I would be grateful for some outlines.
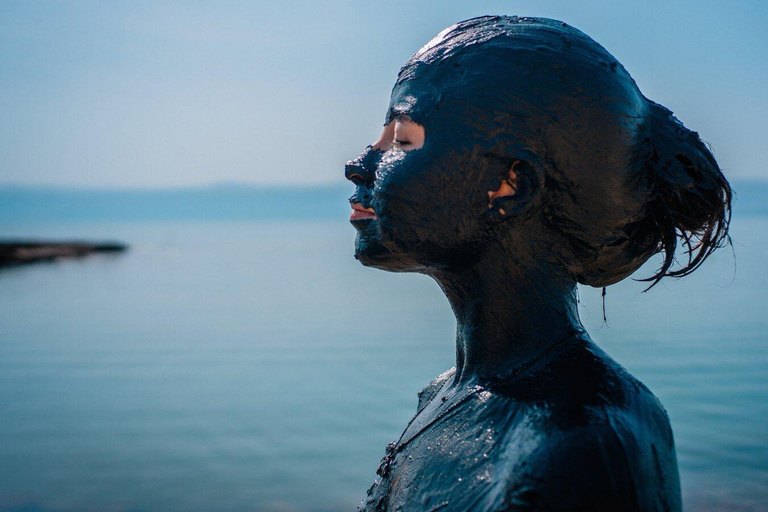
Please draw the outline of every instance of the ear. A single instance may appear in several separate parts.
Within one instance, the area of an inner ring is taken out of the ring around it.
[[[487,208],[483,215],[486,221],[493,224],[497,224],[516,217],[528,210],[541,193],[544,181],[544,174],[535,156],[526,152],[513,157],[500,159],[505,163],[506,173],[500,177],[497,188],[487,191]]]

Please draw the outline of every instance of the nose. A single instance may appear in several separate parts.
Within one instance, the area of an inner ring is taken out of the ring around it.
[[[375,177],[375,172],[384,151],[374,150],[372,146],[368,146],[358,157],[353,160],[348,161],[345,166],[345,177],[357,185],[363,185],[369,188],[373,184]]]
[[[350,204],[359,203],[365,208],[371,208],[372,198],[371,194],[375,178],[375,173],[381,158],[383,151],[374,149],[372,146],[368,146],[358,157],[353,160],[348,161],[345,166],[345,177],[356,185],[355,193],[349,198]]]

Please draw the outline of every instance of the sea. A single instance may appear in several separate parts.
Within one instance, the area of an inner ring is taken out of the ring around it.
[[[353,257],[354,230],[347,220],[346,188],[306,192],[300,211],[286,209],[298,195],[292,190],[241,193],[229,186],[193,197],[136,191],[109,199],[109,192],[60,192],[7,189],[0,192],[0,239],[121,241],[130,244],[128,252],[0,269],[0,512],[113,511],[117,512],[214,511],[319,512],[354,510],[370,486],[387,443],[396,439],[416,409],[418,391],[438,374],[454,365],[455,321],[446,300],[433,280],[417,274],[393,274],[362,267]],[[669,413],[675,437],[686,511],[765,511],[768,507],[768,215],[753,197],[732,218],[733,247],[719,250],[695,274],[679,280],[667,280],[645,293],[645,284],[628,279],[607,289],[604,320],[601,290],[581,286],[579,314],[594,340],[653,391]],[[660,262],[654,258],[633,277],[649,277]]]

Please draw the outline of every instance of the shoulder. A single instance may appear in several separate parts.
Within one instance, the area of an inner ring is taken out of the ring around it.
[[[647,387],[609,356],[590,340],[586,339],[576,342],[556,357],[509,383],[497,384],[493,386],[495,392],[518,403],[522,402],[546,408],[550,413],[548,417],[563,429],[598,424],[606,418],[605,412],[610,411],[621,417],[643,416],[647,420],[669,424],[667,414],[659,401]]]
[[[631,512],[666,510],[679,510],[679,499],[674,492],[665,492],[663,475],[659,475],[652,460],[646,460],[635,439],[628,439],[623,431],[604,424],[555,432],[543,439],[523,458],[505,465],[496,496],[501,499],[489,510],[506,510],[505,505],[514,504],[521,510],[557,511],[562,510],[620,511]]]
[[[452,378],[457,368],[453,367],[444,372],[434,379],[418,393],[418,402],[417,413],[421,411],[434,397],[442,387],[446,381]]]
[[[521,387],[509,386],[506,392],[530,403],[527,432],[511,431],[507,433],[507,449],[521,446],[520,435],[525,434],[525,450],[499,462],[494,506],[488,510],[506,510],[501,504],[517,503],[515,510],[621,510],[626,511],[681,510],[679,480],[672,433],[666,412],[654,395],[640,382],[593,344],[584,344],[531,375],[531,382],[521,382]]]

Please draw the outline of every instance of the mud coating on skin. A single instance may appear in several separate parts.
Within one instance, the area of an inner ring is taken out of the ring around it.
[[[456,364],[421,391],[417,411],[400,438],[388,447],[361,510],[571,510],[674,511],[682,509],[672,430],[665,410],[651,392],[592,342],[577,316],[576,284],[607,286],[630,275],[655,253],[665,252],[664,263],[652,280],[689,273],[727,239],[731,189],[706,146],[665,108],[645,98],[622,65],[590,37],[558,20],[488,15],[449,27],[415,54],[398,73],[384,125],[404,116],[424,129],[423,146],[409,151],[397,144],[369,146],[344,169],[357,187],[349,203],[376,213],[352,223],[356,229],[355,256],[363,265],[390,271],[421,272],[433,278],[444,291],[456,317]],[[693,247],[683,268],[672,268],[676,242]]]

